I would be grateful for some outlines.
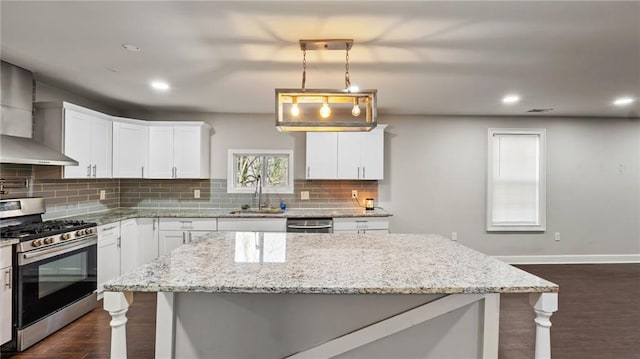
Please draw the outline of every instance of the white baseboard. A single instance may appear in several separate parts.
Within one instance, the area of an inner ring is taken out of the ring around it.
[[[640,263],[640,254],[610,254],[608,255],[548,255],[502,256],[495,256],[493,257],[509,264],[593,264],[616,263]]]

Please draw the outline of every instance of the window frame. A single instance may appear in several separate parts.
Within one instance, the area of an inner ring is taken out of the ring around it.
[[[270,156],[274,156],[279,157],[284,156],[288,157],[288,161],[287,186],[279,187],[272,187],[263,185],[262,190],[263,193],[284,194],[290,194],[294,193],[294,155],[293,150],[266,150],[244,149],[229,149],[227,159],[227,193],[255,193],[255,187],[249,187],[241,188],[235,187],[235,163],[234,159],[236,155],[247,156],[251,155],[256,156],[260,156],[264,158]],[[264,168],[262,168],[262,173],[264,173]]]
[[[487,147],[488,147],[487,156],[487,169],[486,228],[487,232],[542,232],[546,231],[546,135],[546,129],[542,128],[488,128]],[[494,208],[493,197],[494,192],[493,188],[494,184],[494,150],[493,139],[495,135],[536,135],[539,137],[538,170],[538,206],[537,211],[538,219],[537,223],[533,224],[525,222],[499,223],[493,221],[493,212]]]

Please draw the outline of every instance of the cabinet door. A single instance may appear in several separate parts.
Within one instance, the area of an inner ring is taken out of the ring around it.
[[[361,179],[380,180],[384,178],[384,128],[376,128],[370,132],[360,133],[361,137],[361,166],[362,168]]]
[[[91,128],[91,141],[90,146],[92,166],[92,177],[97,178],[112,178],[112,122],[108,120],[97,118],[93,118]]]
[[[201,129],[199,127],[187,126],[182,127],[174,127],[174,162],[176,178],[200,178],[203,176],[200,172],[200,160],[202,155],[200,152]]]
[[[118,237],[114,236],[111,236],[106,238],[102,238],[98,240],[98,248],[97,255],[98,265],[97,282],[98,292],[103,292],[103,284],[109,280],[118,277],[120,274],[120,249],[118,246]]]
[[[306,138],[306,179],[337,179],[337,132],[308,132]]]
[[[79,162],[79,166],[64,166],[64,178],[88,178],[92,176],[91,147],[91,119],[88,115],[68,110],[65,110],[64,131],[64,154]]]
[[[138,256],[138,251],[140,250],[138,240],[138,229],[135,219],[129,219],[121,222],[120,227],[121,244],[120,263],[120,273],[124,274],[129,272],[136,268],[139,264],[137,260]]]
[[[186,232],[180,231],[159,231],[159,246],[160,256],[168,253],[172,250],[179,247],[184,244],[184,240],[186,239]]]
[[[158,230],[157,218],[141,218],[136,220],[138,237],[137,243],[138,241],[137,265],[139,266],[150,262],[158,257],[159,253]]]
[[[361,156],[361,151],[362,133],[358,132],[346,132],[342,133],[338,133],[337,140],[337,179],[362,179]]]
[[[149,174],[148,178],[173,178],[173,169],[174,165],[173,154],[173,127],[151,126],[149,129]]]
[[[2,275],[0,291],[0,345],[9,341],[12,337],[12,289],[13,285],[12,280],[12,266],[0,268],[0,274]]]
[[[114,122],[113,127],[113,178],[144,178],[148,173],[147,162],[149,141],[148,140],[148,126],[128,123]]]

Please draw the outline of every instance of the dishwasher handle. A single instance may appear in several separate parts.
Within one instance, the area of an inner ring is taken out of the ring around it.
[[[298,225],[291,224],[287,225],[287,228],[298,229],[321,229],[332,228],[332,226],[331,224],[325,225]]]

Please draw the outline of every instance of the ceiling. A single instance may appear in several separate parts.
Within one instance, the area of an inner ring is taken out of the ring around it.
[[[350,56],[350,79],[362,89],[378,89],[378,113],[389,114],[639,117],[640,101],[625,107],[612,106],[612,99],[623,95],[640,99],[640,2],[524,1],[499,2],[355,1],[332,2],[326,1],[197,1],[97,1],[1,1],[1,59],[32,71],[38,80],[89,96],[125,110],[172,110],[229,113],[274,113],[274,89],[301,87],[302,53],[297,40],[348,38],[355,39]],[[345,51],[308,51],[306,88],[343,88],[344,82]],[[170,83],[171,91],[160,93],[150,90],[149,81],[162,78]],[[502,105],[501,98],[508,93],[518,93],[523,100],[511,106]],[[526,112],[535,108],[553,108],[551,112],[536,114]],[[140,52],[126,51],[121,44],[132,44],[141,48]]]

